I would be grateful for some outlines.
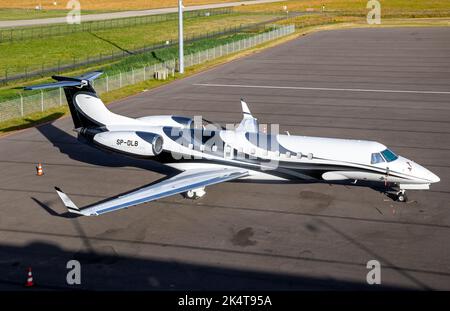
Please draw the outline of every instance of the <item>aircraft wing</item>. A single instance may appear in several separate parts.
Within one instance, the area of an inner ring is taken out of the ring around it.
[[[221,168],[212,170],[208,169],[200,169],[188,170],[155,184],[150,185],[112,199],[80,209],[76,206],[68,196],[58,188],[55,187],[57,193],[65,205],[71,213],[87,216],[95,216],[125,208],[181,193],[191,190],[223,182],[240,178],[248,175],[248,170],[237,168]]]

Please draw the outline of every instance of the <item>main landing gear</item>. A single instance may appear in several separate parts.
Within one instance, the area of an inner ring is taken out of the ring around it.
[[[191,190],[190,190],[184,193],[184,197],[190,199],[194,199],[192,200],[198,199],[202,197],[206,194],[205,187],[201,187],[203,188],[199,188]]]
[[[407,192],[403,189],[399,190],[396,194],[396,201],[401,202],[405,202],[407,201],[407,197],[405,192]]]

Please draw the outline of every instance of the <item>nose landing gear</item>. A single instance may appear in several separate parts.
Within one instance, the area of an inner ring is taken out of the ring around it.
[[[406,195],[406,191],[405,189],[401,189],[397,190],[391,189],[393,190],[388,190],[384,192],[385,195],[394,201],[403,203],[408,201],[408,197]]]
[[[407,201],[406,190],[402,189],[400,190],[396,193],[396,201],[401,202],[405,202]]]

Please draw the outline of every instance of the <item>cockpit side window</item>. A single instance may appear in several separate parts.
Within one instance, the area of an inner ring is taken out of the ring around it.
[[[371,158],[371,164],[375,164],[384,162],[384,160],[380,153],[372,153]]]
[[[381,152],[381,153],[386,160],[387,162],[391,162],[399,158],[398,157],[394,152],[393,152],[389,149],[385,149],[385,150]]]

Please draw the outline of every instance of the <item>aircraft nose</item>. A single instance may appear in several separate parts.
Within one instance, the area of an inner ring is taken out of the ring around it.
[[[430,171],[428,171],[429,173],[428,178],[431,182],[432,183],[436,183],[440,181],[440,178],[436,175]]]
[[[423,176],[422,177],[430,181],[430,183],[436,183],[440,181],[440,178],[432,172],[429,170],[423,167],[422,167],[418,170],[422,172],[419,174]]]

